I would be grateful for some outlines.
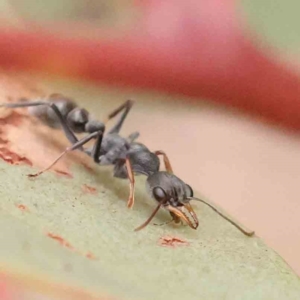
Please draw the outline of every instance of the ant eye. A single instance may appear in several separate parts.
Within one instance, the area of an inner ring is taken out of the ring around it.
[[[192,189],[190,185],[186,185],[190,191],[190,193],[189,197],[193,197],[194,195],[193,189]]]
[[[156,187],[154,188],[153,189],[153,194],[155,198],[157,201],[161,201],[165,199],[166,198],[166,194],[164,190],[160,187]]]

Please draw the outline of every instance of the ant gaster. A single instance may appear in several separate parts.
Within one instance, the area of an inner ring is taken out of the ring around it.
[[[134,204],[134,175],[142,174],[147,176],[147,187],[150,194],[158,203],[156,208],[146,222],[134,230],[136,231],[140,230],[148,225],[161,207],[169,211],[174,222],[179,224],[182,220],[189,225],[192,229],[197,229],[199,223],[196,215],[190,203],[191,200],[201,201],[210,207],[236,227],[246,235],[251,236],[255,232],[250,232],[245,230],[219,211],[213,206],[203,200],[194,197],[192,188],[174,175],[170,162],[166,154],[162,151],[151,152],[145,145],[135,142],[139,135],[137,131],[125,138],[119,135],[119,132],[127,115],[134,103],[130,100],[127,101],[108,115],[107,119],[103,122],[98,121],[92,117],[87,110],[78,107],[76,103],[71,99],[59,94],[51,94],[46,100],[32,101],[22,101],[14,103],[8,103],[0,104],[0,107],[15,108],[28,107],[31,114],[38,118],[47,125],[53,128],[58,128],[61,126],[67,138],[73,145],[64,150],[59,157],[50,165],[46,168],[35,174],[30,174],[31,177],[36,177],[52,167],[62,156],[69,152],[77,149],[83,151],[93,158],[94,162],[101,165],[114,165],[114,176],[118,178],[125,178],[129,179],[130,189],[127,205],[131,209]],[[122,112],[121,116],[115,125],[104,135],[106,122]],[[166,171],[160,171],[160,165],[159,156],[163,156],[164,163]],[[86,149],[82,147],[91,140],[95,140],[94,145],[90,148]],[[87,135],[79,140],[74,133],[87,133]]]

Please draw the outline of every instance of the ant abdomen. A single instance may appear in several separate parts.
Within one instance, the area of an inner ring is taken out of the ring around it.
[[[34,106],[28,107],[28,109],[29,113],[33,115],[48,126],[54,128],[59,128],[61,127],[61,123],[58,118],[57,115],[54,110],[49,106],[45,105],[42,105],[38,106]],[[68,115],[73,109],[77,107],[76,103],[71,99],[59,94],[52,94],[47,98],[47,102],[55,104],[56,107],[59,111],[64,119],[66,119]]]

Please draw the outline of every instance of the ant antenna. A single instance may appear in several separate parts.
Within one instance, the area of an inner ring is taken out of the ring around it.
[[[227,216],[222,213],[215,207],[211,204],[201,199],[193,197],[190,197],[187,199],[191,200],[195,200],[203,203],[210,207],[213,210],[223,218],[226,220],[238,229],[244,234],[248,236],[253,236],[255,232],[253,231],[246,230],[239,225]]]

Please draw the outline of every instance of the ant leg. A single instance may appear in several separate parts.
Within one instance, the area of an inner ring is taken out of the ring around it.
[[[121,105],[113,111],[108,115],[108,119],[110,119],[114,117],[121,112],[124,108],[127,109],[132,107],[133,103],[133,101],[131,100],[127,100],[126,102]]]
[[[134,175],[130,161],[128,157],[126,157],[125,163],[126,165],[128,177],[130,185],[130,192],[128,200],[127,205],[128,208],[132,208],[134,204],[134,186],[135,182]]]
[[[102,135],[102,132],[94,132],[83,138],[77,142],[72,145],[72,146],[65,149],[50,165],[37,173],[27,175],[30,177],[36,177],[40,175],[54,166],[63,156],[69,152],[82,148],[82,146],[88,142],[92,139],[96,138],[98,135]]]
[[[139,136],[140,135],[139,132],[134,132],[130,134],[127,138],[127,140],[129,144],[133,143]]]
[[[156,214],[161,207],[163,203],[159,203],[148,219],[141,225],[134,230],[134,231],[138,231],[144,228],[149,224]]]
[[[154,154],[158,156],[161,155],[163,156],[164,164],[165,164],[165,168],[167,172],[173,174],[173,170],[169,160],[168,157],[165,152],[161,151],[155,151]]]
[[[47,106],[51,108],[57,116],[62,126],[64,132],[68,140],[73,144],[79,141],[78,140],[78,139],[70,128],[66,121],[59,110],[55,103],[48,102],[44,101],[36,101],[32,102],[24,102],[6,103],[0,104],[0,107],[13,108],[22,108],[40,106]]]
[[[118,108],[115,110],[108,116],[108,120],[114,117],[124,109],[124,111],[119,120],[115,125],[109,132],[110,134],[115,133],[119,133],[120,130],[126,117],[130,110],[133,105],[133,101],[132,100],[128,100]]]
[[[91,155],[95,163],[99,164],[100,162],[100,154],[102,141],[103,137],[103,133],[102,131],[98,131],[99,134],[98,135],[95,143],[92,149]]]

